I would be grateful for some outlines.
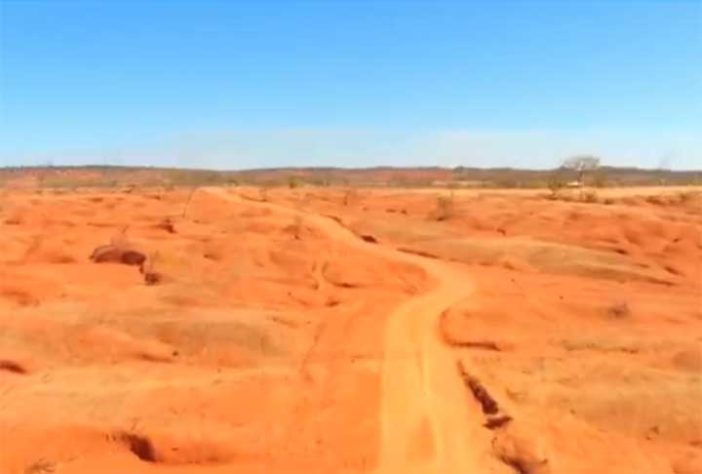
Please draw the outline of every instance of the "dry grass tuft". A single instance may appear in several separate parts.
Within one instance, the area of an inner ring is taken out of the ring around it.
[[[436,206],[432,214],[433,219],[437,221],[445,221],[451,219],[455,214],[455,200],[453,190],[448,196],[437,196],[436,201]]]
[[[586,203],[598,203],[599,201],[597,193],[594,191],[586,191],[588,192],[583,192],[581,196],[581,200]]]
[[[153,252],[140,268],[142,274],[144,279],[144,283],[148,286],[153,286],[158,284],[163,281],[163,276],[157,269],[158,264],[161,260],[161,255],[157,252]]]
[[[43,459],[38,460],[33,462],[27,466],[24,470],[24,474],[47,474],[52,473],[56,471],[56,463]]]
[[[631,312],[630,308],[626,302],[619,302],[610,306],[607,310],[607,314],[611,317],[617,319],[622,319],[631,316]]]

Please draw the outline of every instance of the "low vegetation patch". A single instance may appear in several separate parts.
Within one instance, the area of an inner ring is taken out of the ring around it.
[[[432,218],[437,221],[445,221],[451,219],[455,214],[455,200],[453,191],[447,196],[443,195],[437,196],[436,201],[436,206],[432,214]]]
[[[140,266],[140,271],[144,279],[144,283],[148,286],[152,286],[161,283],[163,279],[163,275],[156,269],[161,259],[160,253],[155,252]]]
[[[24,474],[48,474],[56,472],[56,464],[51,461],[43,459],[38,460],[33,462],[27,466],[24,470]]]
[[[631,316],[631,311],[629,305],[625,302],[619,302],[614,304],[607,308],[607,314],[611,317],[617,319],[621,319],[626,318]]]

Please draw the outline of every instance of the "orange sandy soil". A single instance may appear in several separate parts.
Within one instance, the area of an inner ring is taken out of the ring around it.
[[[546,199],[543,192],[446,192],[346,189],[304,188],[294,189],[208,189],[190,190],[0,191],[0,473],[331,473],[335,472],[528,474],[567,473],[702,473],[702,199],[699,190],[614,190],[590,203]],[[136,267],[89,262],[94,247],[112,242],[126,244],[144,252],[164,281],[148,287]]]

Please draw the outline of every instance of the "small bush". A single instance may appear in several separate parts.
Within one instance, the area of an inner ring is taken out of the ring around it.
[[[607,176],[604,172],[600,171],[599,170],[592,178],[592,186],[596,187],[597,188],[603,188],[607,186],[608,186],[608,180]]]
[[[631,310],[626,302],[620,302],[614,304],[607,309],[607,314],[611,317],[616,319],[620,319],[625,318],[631,315]]]
[[[49,474],[55,472],[56,468],[56,464],[50,461],[44,459],[40,459],[35,461],[26,467],[24,471],[25,474]]]
[[[294,176],[289,176],[288,179],[288,185],[289,189],[294,189],[298,188],[301,184],[300,180],[298,177]]]
[[[143,276],[144,282],[147,286],[151,286],[159,284],[163,279],[163,275],[157,270],[157,266],[161,260],[161,256],[158,252],[154,252],[156,253],[151,254],[147,260],[141,265],[140,270]]]
[[[583,192],[581,199],[583,202],[590,203],[596,203],[599,201],[598,198],[597,193],[594,191]]]
[[[548,179],[547,185],[551,193],[551,198],[557,198],[561,191],[566,185],[565,180],[558,176],[553,176]]]
[[[160,229],[172,234],[176,232],[174,224],[172,218],[168,217],[163,218],[160,222],[156,224],[156,228]]]
[[[454,216],[455,212],[455,204],[454,195],[452,191],[448,196],[437,196],[436,203],[436,208],[434,212],[434,216],[435,220],[440,221],[444,221],[449,219]]]

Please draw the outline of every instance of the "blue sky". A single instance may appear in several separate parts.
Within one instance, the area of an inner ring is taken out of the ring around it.
[[[378,164],[405,165],[552,167],[570,153],[596,153],[608,164],[702,169],[702,1],[487,1],[483,2],[355,1],[276,2],[0,0],[0,165],[109,163],[237,168],[297,165],[369,166]]]

